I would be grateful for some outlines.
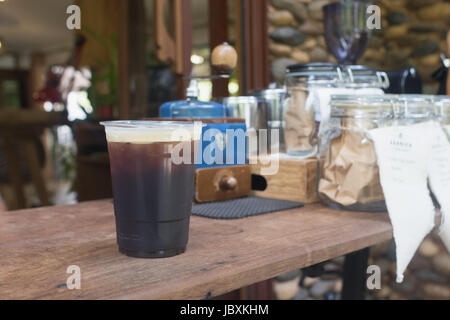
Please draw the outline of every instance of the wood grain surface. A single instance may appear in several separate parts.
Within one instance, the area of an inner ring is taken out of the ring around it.
[[[192,218],[188,248],[185,254],[173,258],[150,260],[129,258],[119,253],[116,245],[113,207],[111,199],[68,206],[51,207],[0,213],[0,299],[199,299],[213,297],[288,272],[352,252],[392,238],[392,229],[387,214],[371,214],[334,211],[317,204],[297,209],[237,220],[214,220],[196,217]],[[69,275],[65,272],[70,264],[81,267],[81,290],[70,290],[65,286]]]
[[[251,174],[249,165],[240,165],[238,166],[229,166],[208,168],[196,169],[195,174],[195,200],[200,203],[219,201],[223,201],[248,196],[251,190]],[[227,188],[226,183],[222,184],[230,179],[234,179],[235,185],[236,186]]]
[[[294,158],[285,158],[279,157],[279,168],[276,174],[262,175],[265,179],[267,183],[267,188],[263,191],[252,191],[252,194],[257,196],[271,198],[294,201],[310,204],[319,202],[317,191],[317,159],[305,159],[301,160]],[[250,164],[252,174],[261,175],[262,169],[268,167],[253,159],[254,164]]]

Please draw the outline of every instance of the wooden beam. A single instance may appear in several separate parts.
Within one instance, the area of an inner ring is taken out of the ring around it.
[[[118,98],[119,102],[119,119],[129,119],[130,112],[129,81],[129,68],[128,63],[129,59],[128,50],[128,38],[129,14],[128,16],[129,8],[129,4],[127,0],[118,0],[119,16],[118,22],[119,24],[118,47],[119,63]]]
[[[190,75],[192,66],[190,60],[192,52],[192,4],[191,0],[175,0],[175,40],[176,60],[175,64],[176,68],[176,79],[177,89],[176,94],[178,99],[184,99],[188,82],[186,78]]]
[[[139,119],[145,117],[147,112],[148,98],[148,87],[147,70],[146,65],[147,61],[146,48],[146,16],[144,0],[129,0],[127,1],[129,8],[129,15],[128,19],[129,23],[128,28],[128,64],[130,81],[129,100],[129,117],[133,119]]]
[[[229,42],[228,31],[228,10],[227,1],[219,0],[209,0],[209,37],[210,51],[212,51],[215,47],[225,42]],[[228,97],[228,79],[220,79],[213,82],[213,97]]]
[[[105,46],[93,36],[92,31],[108,39],[109,39],[112,34],[119,36],[120,31],[119,27],[124,14],[122,1],[126,2],[126,0],[76,0],[75,3],[80,7],[82,15],[81,20],[82,25],[80,30],[76,31],[77,33],[81,33],[87,40],[83,47],[83,51],[81,57],[80,65],[94,67],[98,66],[98,62],[108,58],[110,54]]]
[[[245,65],[244,61],[245,57],[244,58],[243,35],[243,31],[242,24],[243,26],[242,8],[243,10],[242,0],[234,0],[233,7],[234,7],[235,25],[234,29],[235,31],[235,38],[236,40],[235,47],[238,53],[238,63],[236,73],[237,71],[237,76],[239,83],[239,95],[243,95],[245,90],[245,83],[244,78],[245,73],[243,67]]]
[[[174,35],[172,39],[165,23],[163,13],[165,12],[165,8],[169,5],[169,1],[165,0],[154,1],[155,7],[155,26],[156,54],[158,59],[171,65],[171,69],[176,77],[176,95],[177,99],[184,99],[188,82],[187,77],[189,77],[191,70],[192,38],[192,5],[191,0],[174,0],[172,10],[174,25]]]
[[[169,4],[169,0],[161,0],[153,2],[154,8],[154,22],[155,38],[156,56],[159,61],[170,64],[175,64],[175,44],[174,40],[170,35],[169,31],[166,26],[165,15],[165,9]]]
[[[30,89],[29,96],[32,97],[34,93],[42,89],[45,85],[45,78],[44,76],[46,71],[45,68],[45,55],[34,51],[31,55],[30,81]],[[34,101],[31,102],[31,107],[36,110],[43,110],[43,103]]]
[[[240,0],[235,4],[239,5],[239,13],[240,21],[238,53],[242,60],[240,76],[240,84],[243,89],[241,94],[246,94],[250,91],[256,89],[262,89],[267,87],[270,81],[269,76],[268,41],[267,10],[267,0],[260,0],[256,1],[248,0]]]

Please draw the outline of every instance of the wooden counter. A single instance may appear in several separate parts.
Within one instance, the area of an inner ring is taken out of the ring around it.
[[[116,244],[112,200],[104,200],[69,206],[52,207],[0,213],[0,299],[200,299],[216,296],[293,270],[311,265],[361,249],[392,238],[392,229],[387,214],[356,213],[333,211],[320,205],[310,205],[302,208],[238,220],[215,220],[193,217],[191,223],[190,239],[187,252],[179,256],[165,259],[149,260],[129,258],[119,253]],[[81,267],[81,290],[69,290],[66,286],[66,281],[69,276],[66,271],[71,264]]]

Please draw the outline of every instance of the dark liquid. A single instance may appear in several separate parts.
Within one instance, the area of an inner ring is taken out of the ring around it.
[[[171,158],[172,148],[181,142],[157,142],[145,144],[114,142],[109,142],[108,145],[110,157],[114,199],[114,205],[116,221],[117,241],[121,252],[131,256],[142,257],[163,257],[172,256],[184,252],[188,241],[189,225],[194,189],[194,144],[190,142],[182,142],[186,144],[191,144],[191,164],[173,164]]]

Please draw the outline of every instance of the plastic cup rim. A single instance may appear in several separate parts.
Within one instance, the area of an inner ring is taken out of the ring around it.
[[[201,124],[201,121],[194,121],[190,122],[180,121],[172,121],[150,120],[119,120],[115,121],[108,121],[100,122],[100,125],[111,128],[134,129],[177,129],[191,127],[197,123]]]

